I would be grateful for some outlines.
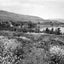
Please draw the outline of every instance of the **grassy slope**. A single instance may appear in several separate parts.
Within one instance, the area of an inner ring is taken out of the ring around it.
[[[26,15],[15,14],[15,13],[4,11],[0,11],[0,20],[4,20],[3,21],[7,20],[8,22],[8,20],[17,21],[29,21],[36,22],[43,21],[43,19],[39,17]]]

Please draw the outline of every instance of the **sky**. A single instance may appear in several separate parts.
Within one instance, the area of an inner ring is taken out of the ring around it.
[[[27,15],[38,16],[45,19],[59,19],[57,18],[62,19],[64,19],[64,0],[0,0],[0,10],[3,10],[13,12],[15,13]]]

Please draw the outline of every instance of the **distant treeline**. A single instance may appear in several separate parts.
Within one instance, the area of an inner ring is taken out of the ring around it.
[[[30,22],[32,21],[25,22],[19,21],[15,22],[11,21],[4,21],[6,22],[1,21],[0,24],[0,30],[7,30],[14,31],[27,32],[34,32],[37,26],[37,24],[35,23]]]
[[[58,28],[54,30],[54,28],[48,29],[50,28],[46,28],[44,31],[45,33],[52,34],[61,35],[62,34],[60,28]]]
[[[57,28],[55,31],[53,27],[51,30],[48,28],[47,27],[44,31],[40,31],[40,27],[36,25],[38,24],[37,23],[33,23],[30,21],[26,22],[18,21],[14,22],[11,20],[9,21],[4,21],[6,22],[1,21],[0,24],[0,30],[3,30],[16,31],[25,33],[30,32],[41,33],[45,32],[43,33],[54,34],[58,35],[62,34],[60,28]]]

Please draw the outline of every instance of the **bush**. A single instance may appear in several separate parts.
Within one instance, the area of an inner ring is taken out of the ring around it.
[[[56,46],[54,46],[50,48],[50,63],[48,64],[64,64],[64,49],[60,48],[62,47]]]

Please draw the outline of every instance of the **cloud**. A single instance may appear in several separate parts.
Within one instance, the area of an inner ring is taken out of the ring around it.
[[[63,15],[64,11],[64,0],[0,0],[0,9],[10,11],[21,14],[33,15],[38,16],[45,18],[57,18],[55,17],[60,18],[64,18],[64,13]]]

